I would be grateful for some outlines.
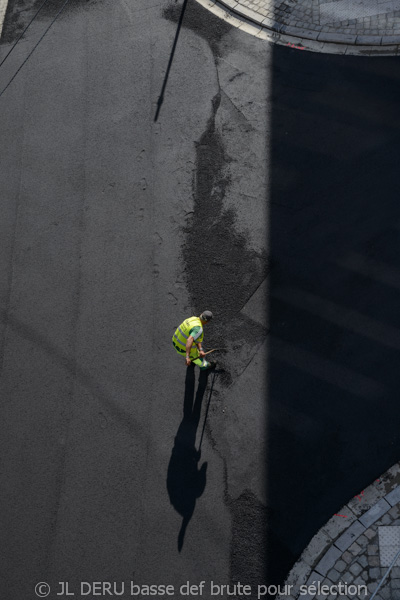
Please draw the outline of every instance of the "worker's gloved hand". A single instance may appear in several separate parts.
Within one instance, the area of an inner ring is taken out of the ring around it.
[[[189,366],[191,365],[191,360],[190,358],[186,358],[186,365]]]
[[[200,358],[204,358],[205,354],[206,353],[202,350],[200,350],[199,353]]]

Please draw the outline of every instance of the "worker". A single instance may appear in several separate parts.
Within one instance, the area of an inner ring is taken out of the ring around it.
[[[199,366],[201,370],[214,369],[216,365],[216,362],[206,360],[204,351],[202,350],[203,332],[203,326],[211,321],[213,317],[211,311],[205,310],[199,317],[195,316],[186,319],[176,330],[173,336],[172,341],[173,345],[178,353],[186,356],[186,365],[189,366],[193,363]]]

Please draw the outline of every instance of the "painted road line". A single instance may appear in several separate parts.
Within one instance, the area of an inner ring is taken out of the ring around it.
[[[7,7],[8,3],[8,0],[0,0],[0,38],[2,32],[3,24]]]

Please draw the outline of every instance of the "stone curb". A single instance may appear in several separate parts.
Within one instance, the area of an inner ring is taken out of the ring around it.
[[[301,585],[309,585],[315,582],[316,585],[324,579],[342,557],[356,553],[355,547],[360,548],[361,544],[356,543],[363,535],[363,544],[371,537],[371,526],[383,518],[390,520],[388,515],[389,511],[393,511],[400,502],[400,461],[392,467],[380,478],[350,501],[320,529],[303,552],[300,558],[290,572],[285,582],[285,586],[291,585],[295,591],[289,595],[278,595],[276,600],[294,600],[299,597],[305,600],[312,600],[317,594],[303,593],[299,596],[298,591]]]
[[[400,54],[400,35],[361,35],[357,34],[351,35],[345,33],[317,31],[296,26],[295,24],[285,25],[267,16],[262,15],[241,4],[236,0],[197,0],[197,2],[230,24],[261,39],[287,46],[300,50],[338,54],[366,56],[395,56]]]
[[[277,23],[271,23],[270,19],[264,17],[258,13],[245,6],[241,5],[238,0],[216,0],[215,4],[219,4],[239,15],[245,17],[259,25],[271,29],[277,33],[284,32],[299,38],[310,39],[317,39],[321,42],[333,42],[341,44],[357,44],[378,46],[385,45],[400,45],[400,35],[396,36],[392,36],[381,35],[375,36],[357,35],[349,35],[345,33],[330,33],[322,31],[320,33],[298,27],[294,24],[288,26]],[[360,41],[356,42],[359,37]]]

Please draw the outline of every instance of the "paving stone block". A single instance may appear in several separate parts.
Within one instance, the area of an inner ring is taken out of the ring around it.
[[[219,0],[220,3],[228,7],[229,8],[233,9],[238,5],[238,1],[236,0]]]
[[[335,541],[335,545],[340,548],[343,552],[348,549],[351,545],[366,529],[358,519]]]
[[[239,27],[241,31],[245,31],[246,33],[255,34],[257,30],[256,28],[258,28],[258,30],[261,30],[261,26],[257,25],[256,23],[250,22],[243,20]]]
[[[383,600],[392,600],[392,595],[391,590],[387,587],[383,587],[379,589],[379,594]]]
[[[332,568],[341,555],[341,550],[332,545],[321,559],[315,568],[316,572],[326,575],[328,571]]]
[[[365,513],[359,517],[359,521],[367,528],[369,527],[389,511],[390,505],[383,497]]]
[[[356,516],[348,505],[344,505],[339,511],[338,509],[338,515],[334,516],[321,528],[334,540],[342,533],[349,528],[352,523],[356,520]],[[321,31],[322,28],[319,26],[315,26],[315,31]],[[345,517],[337,516],[339,515],[345,515]]]
[[[352,562],[354,558],[354,557],[349,551],[345,551],[342,556],[342,560],[343,560],[348,564]]]
[[[335,563],[334,568],[340,573],[342,573],[347,568],[347,564],[342,560],[340,560]]]
[[[367,554],[370,555],[378,555],[379,550],[377,544],[369,544],[367,548]]]
[[[396,44],[400,44],[400,35],[389,35],[391,36],[386,36],[382,38],[382,45]]]
[[[380,578],[380,568],[378,567],[373,567],[369,569],[369,575],[370,579],[375,580],[381,579]]]
[[[387,514],[385,514],[377,523],[379,522],[379,524],[385,526],[390,525],[392,524],[392,520],[390,516]]]
[[[330,587],[332,584],[329,580],[325,579],[321,582],[321,590],[322,589],[326,590],[322,586],[326,586],[329,591]],[[323,594],[323,593],[315,595],[315,600],[326,600],[327,596],[329,593],[328,591],[328,594]]]
[[[367,587],[364,580],[360,577],[358,577],[353,581],[353,585],[355,585],[359,587],[363,586],[363,589],[365,586],[365,590],[367,593]]]
[[[335,583],[339,580],[340,576],[340,573],[334,568],[328,572],[327,577],[334,583]]]
[[[357,539],[357,543],[362,546],[367,545],[369,542],[368,538],[364,535],[362,535]]]
[[[260,19],[260,15],[256,12],[247,7],[244,6],[238,3],[235,7],[235,12],[242,16],[246,16],[245,17],[250,19],[253,21],[258,22]]]
[[[358,576],[363,570],[363,568],[357,561],[350,566],[349,570],[354,576]]]
[[[322,557],[328,546],[330,545],[331,541],[328,535],[324,532],[321,529],[312,539],[307,547],[302,554],[301,559],[311,566],[314,566]],[[337,560],[340,554],[339,554],[335,560]]]
[[[321,575],[313,571],[307,581],[306,585],[309,590],[310,588],[310,592],[300,597],[304,600],[311,600],[316,597],[315,596],[316,592],[312,594],[311,586],[317,586],[319,581],[320,582],[325,578]]]
[[[368,528],[364,533],[365,536],[370,540],[372,540],[376,535],[377,537],[377,530],[372,528]]]
[[[348,52],[349,46],[345,44],[336,44],[326,43],[324,42],[322,46],[321,52],[323,52],[327,54],[337,54],[335,55],[345,54]]]
[[[380,35],[365,35],[359,34],[361,35],[357,35],[356,44],[361,45],[370,45],[377,46],[381,45],[382,40],[382,36]]]
[[[353,582],[354,578],[354,577],[350,572],[346,572],[341,576],[341,580],[343,583],[347,583],[348,585]]]
[[[368,558],[368,562],[369,566],[374,567],[376,567],[380,565],[380,563],[379,556],[369,556]]]
[[[393,506],[400,502],[400,486],[398,486],[395,488],[389,493],[385,496],[385,498],[389,503],[392,507]]]
[[[275,31],[279,31],[283,28],[283,24],[272,18],[268,17],[265,17],[262,22],[262,26],[266,27]]]
[[[398,566],[394,566],[391,571],[391,577],[394,578],[400,578],[400,567]]]
[[[356,35],[343,34],[339,33],[333,33],[321,31],[318,38],[319,41],[328,42],[332,42],[342,44],[355,44],[356,39]]]
[[[396,554],[400,547],[400,527],[396,526],[383,526],[379,528],[379,555],[381,563],[381,566],[389,567]],[[398,559],[395,566],[400,566],[400,559]]]
[[[400,579],[391,578],[391,585],[392,589],[400,589]]]
[[[285,584],[294,586],[295,590],[299,590],[300,586],[305,584],[310,573],[310,566],[301,559],[294,565],[294,566],[290,572],[285,582]]]
[[[363,554],[357,558],[357,562],[364,568],[366,568],[368,564],[368,560],[366,555],[364,554]]]
[[[295,27],[288,25],[283,25],[282,32],[288,35],[291,35],[302,38],[314,40],[317,40],[319,33],[310,29],[306,29],[301,27]]]
[[[305,49],[314,51],[319,52],[321,51],[321,45],[319,42],[311,40],[301,39],[301,43],[304,47]],[[326,531],[325,529],[324,527],[324,531]]]
[[[260,39],[268,40],[268,42],[271,38],[271,35],[269,31],[270,30],[262,29],[256,33],[256,37]]]
[[[349,547],[348,551],[353,555],[353,557],[357,555],[361,552],[361,546],[356,542],[355,542]]]

